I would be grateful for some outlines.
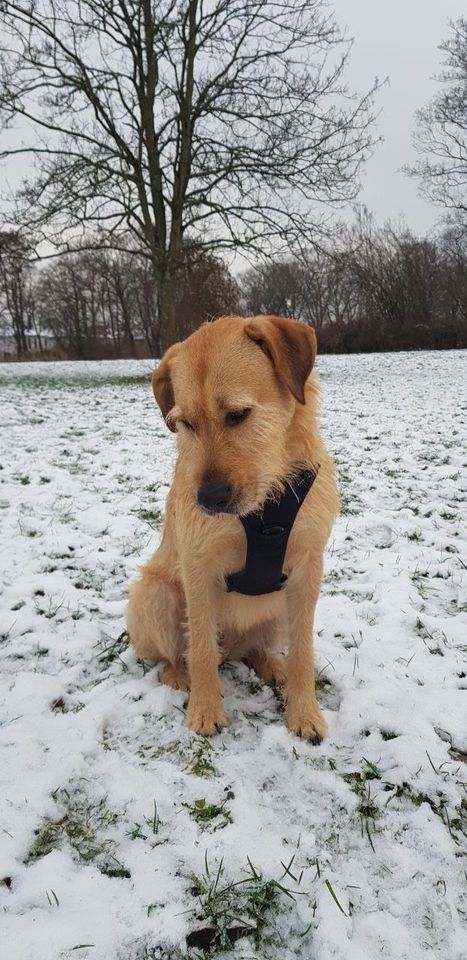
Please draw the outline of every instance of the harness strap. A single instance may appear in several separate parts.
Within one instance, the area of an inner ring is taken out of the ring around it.
[[[246,561],[243,569],[239,572],[227,575],[225,579],[227,591],[252,596],[264,595],[282,589],[287,579],[282,569],[290,533],[299,510],[317,475],[317,469],[304,469],[297,474],[278,501],[267,500],[260,512],[248,514],[239,518],[245,530],[247,541]]]

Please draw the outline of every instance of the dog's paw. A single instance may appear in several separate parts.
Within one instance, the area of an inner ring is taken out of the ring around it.
[[[181,665],[174,666],[171,664],[167,663],[162,670],[159,677],[160,682],[176,690],[189,691],[190,689],[190,679],[187,669]]]
[[[326,734],[326,724],[318,703],[315,701],[310,703],[300,705],[289,703],[287,707],[286,716],[286,720],[287,726],[290,732],[300,737],[309,741],[314,745],[319,745]]]
[[[190,698],[187,709],[186,718],[186,722],[190,729],[200,735],[207,736],[211,736],[219,732],[222,728],[226,726],[226,721],[222,704],[220,699],[212,704],[200,703]]]
[[[287,680],[286,659],[283,657],[271,654],[262,654],[255,657],[251,657],[250,662],[258,676],[266,682],[276,688],[280,692],[285,685]]]

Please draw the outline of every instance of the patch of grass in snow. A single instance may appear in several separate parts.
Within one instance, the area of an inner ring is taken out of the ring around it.
[[[343,570],[334,568],[325,573],[323,580],[323,584],[326,585],[336,583],[343,580],[345,575]],[[330,590],[331,595],[338,592],[337,590],[331,591]]]
[[[81,711],[85,705],[80,700],[74,703],[68,702],[62,695],[51,702],[50,707],[51,711],[58,714],[59,713],[65,714],[70,713],[76,713]]]
[[[160,759],[172,762],[186,773],[192,774],[198,777],[207,778],[218,776],[218,771],[215,765],[216,747],[208,738],[177,739],[155,747],[154,742],[155,737],[149,724],[154,721],[154,717],[147,716],[147,728],[150,740],[146,743],[138,745],[137,754],[144,764]]]
[[[97,644],[99,652],[98,661],[106,667],[118,660],[127,668],[121,659],[121,655],[127,648],[129,644],[129,636],[127,630],[123,630],[115,639],[105,634],[101,640]]]
[[[211,777],[217,775],[217,770],[212,760],[213,754],[213,747],[210,741],[206,738],[202,738],[201,743],[198,738],[192,742],[193,752],[192,757],[187,768],[191,774],[201,777]]]
[[[47,619],[54,619],[63,606],[64,606],[65,600],[64,596],[58,597],[51,594],[46,594],[42,591],[36,591],[34,598],[34,604],[36,612]]]
[[[133,952],[135,944],[132,944],[131,960],[188,960],[185,953],[183,953],[177,948],[172,949],[156,945],[150,945],[146,942],[138,945],[136,952]],[[191,960],[211,960],[210,955],[204,952],[192,956]],[[119,952],[117,956],[116,960],[130,960],[130,955],[126,946],[124,952]]]
[[[152,847],[159,846],[168,843],[168,837],[162,838],[159,837],[163,824],[159,814],[156,801],[154,799],[152,813],[150,817],[144,817],[142,823],[136,822],[127,835],[132,839],[141,839],[150,841]]]
[[[427,600],[432,592],[427,584],[430,578],[428,569],[421,569],[417,567],[410,575],[410,579],[417,589],[419,594],[423,600]]]
[[[148,523],[153,528],[157,528],[161,523],[163,519],[163,513],[159,508],[151,506],[138,508],[137,510],[133,511],[138,518],[143,521]]]
[[[223,882],[224,862],[220,861],[216,869],[212,871],[206,855],[204,872],[199,875],[192,875],[189,893],[198,900],[197,907],[192,912],[198,925],[187,935],[187,946],[206,952],[201,954],[190,951],[186,959],[211,955],[214,948],[218,954],[231,949],[237,940],[245,938],[252,941],[257,952],[273,944],[277,948],[288,946],[286,933],[279,921],[285,910],[287,901],[295,902],[297,891],[292,891],[282,884],[286,877],[292,878],[298,886],[301,879],[294,877],[291,872],[292,860],[278,879],[265,879],[248,858],[248,867],[243,878],[229,883]]]
[[[150,372],[142,374],[106,374],[96,370],[96,375],[78,374],[72,376],[63,374],[59,371],[53,371],[32,374],[24,374],[17,381],[22,390],[29,388],[33,390],[46,387],[52,390],[68,391],[86,389],[99,389],[100,387],[111,386],[115,387],[149,385],[150,379]],[[11,386],[11,377],[0,374],[0,386]]]
[[[355,516],[360,512],[357,506],[361,507],[361,503],[357,497],[349,495],[343,490],[341,490],[340,495],[341,499],[340,506],[340,514],[343,516]]]
[[[157,492],[161,487],[161,483],[159,482],[153,482],[144,486],[144,490],[148,492],[153,493]]]
[[[423,641],[432,655],[444,656],[444,651],[434,638],[433,634],[428,630],[426,626],[418,616],[416,622],[416,631]]]
[[[23,526],[25,525],[18,520],[18,524],[20,531],[21,535],[32,539],[36,537],[40,536],[40,532],[34,528]]]
[[[60,494],[56,497],[51,506],[50,513],[52,520],[65,524],[70,523],[75,520],[75,513],[71,501],[71,495]]]
[[[34,656],[40,657],[47,656],[49,653],[49,648],[47,647],[42,647],[38,642],[33,648],[32,652]]]
[[[373,835],[375,832],[375,822],[380,814],[380,810],[372,797],[370,781],[375,780],[381,780],[381,774],[377,766],[364,758],[361,771],[357,771],[344,774],[344,779],[349,785],[353,793],[357,796],[358,800],[356,811],[360,818],[362,835],[367,837],[371,847],[374,852]]]
[[[204,798],[196,799],[192,804],[182,803],[182,806],[187,809],[191,817],[202,830],[208,830],[212,832],[225,828],[228,825],[233,823],[232,815],[227,805],[228,801],[234,798],[233,792],[229,790],[221,803],[208,803]]]
[[[73,581],[74,587],[79,590],[91,590],[98,596],[102,596],[102,594],[106,580],[104,576],[98,574],[94,568],[91,568],[84,566],[76,568],[71,568],[76,571],[77,579]]]
[[[400,784],[385,783],[384,790],[391,793],[386,802],[386,806],[396,800],[403,799],[411,803],[417,808],[426,803],[434,814],[438,817],[447,829],[455,844],[460,845],[463,837],[467,836],[467,800],[463,799],[449,812],[449,799],[441,790],[437,790],[435,796],[431,797],[425,792],[415,790],[409,783],[404,781]]]
[[[89,799],[80,786],[71,784],[68,789],[62,788],[52,794],[61,814],[57,819],[46,819],[34,832],[34,839],[25,859],[26,864],[33,863],[66,844],[70,846],[74,859],[83,864],[95,862],[100,872],[110,877],[123,878],[130,878],[130,873],[116,857],[114,841],[105,834],[118,821],[118,815],[110,810],[104,797],[98,800]]]
[[[315,688],[318,690],[323,690],[327,688],[332,686],[332,683],[328,676],[324,673],[325,667],[316,675],[315,682]]]

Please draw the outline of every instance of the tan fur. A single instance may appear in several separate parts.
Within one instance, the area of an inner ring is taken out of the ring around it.
[[[168,349],[153,377],[153,390],[167,423],[177,434],[178,454],[161,543],[129,591],[128,626],[132,644],[140,656],[167,664],[160,679],[177,688],[188,688],[187,663],[191,687],[186,722],[197,734],[212,734],[225,724],[218,665],[224,658],[246,658],[264,680],[284,686],[287,725],[294,733],[317,741],[325,734],[325,723],[315,695],[312,632],[314,614],[321,583],[323,551],[339,506],[332,462],[324,447],[317,426],[317,386],[311,370],[317,348],[313,330],[298,322],[274,317],[227,317],[203,326],[185,341]],[[266,498],[279,493],[298,467],[319,465],[319,473],[300,510],[291,533],[284,564],[289,579],[282,591],[253,598],[225,591],[224,576],[244,566],[246,538],[238,516],[260,508]],[[207,515],[197,504],[197,491],[203,483],[229,483],[233,490],[236,514]],[[225,412],[251,407],[247,420],[235,426],[226,426]],[[279,654],[286,647],[288,651],[286,662]]]

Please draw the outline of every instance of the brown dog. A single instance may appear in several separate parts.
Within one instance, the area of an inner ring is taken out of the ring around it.
[[[322,443],[317,424],[317,386],[311,373],[316,353],[316,339],[312,329],[297,321],[269,316],[249,318],[224,317],[203,326],[186,340],[169,348],[153,375],[153,391],[169,428],[177,433],[178,454],[161,543],[131,588],[127,619],[131,641],[139,656],[166,663],[159,679],[174,688],[191,689],[186,722],[198,734],[211,735],[225,724],[218,668],[221,659],[246,658],[263,680],[284,685],[287,726],[293,732],[318,743],[325,733],[325,724],[315,693],[312,635],[314,613],[322,579],[323,551],[339,506],[332,462]],[[299,469],[319,466],[317,477],[301,506],[290,534],[283,569],[288,579],[281,590],[254,596],[227,591],[225,577],[245,565],[246,538],[240,517],[260,511],[266,501],[280,497]],[[287,646],[287,660],[277,654]]]

